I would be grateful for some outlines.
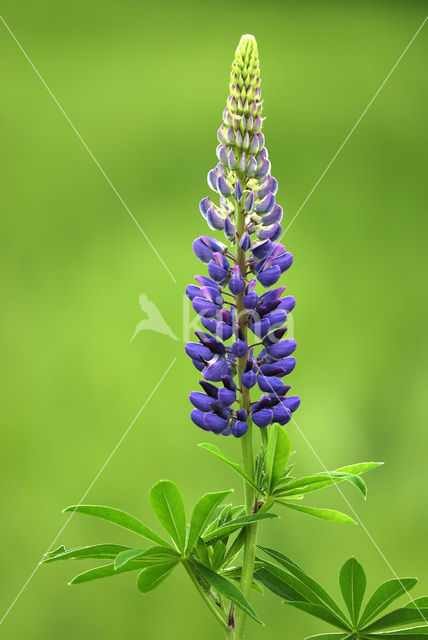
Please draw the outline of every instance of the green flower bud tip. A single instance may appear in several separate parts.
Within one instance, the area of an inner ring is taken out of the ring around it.
[[[232,117],[232,125],[235,130],[241,127],[241,119],[243,115],[247,118],[251,115],[253,120],[260,115],[262,110],[260,88],[260,72],[257,43],[254,36],[247,34],[242,36],[236,50],[230,77],[230,94],[228,100],[228,105],[230,113]]]

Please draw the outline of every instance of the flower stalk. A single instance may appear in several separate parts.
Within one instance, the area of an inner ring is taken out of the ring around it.
[[[284,286],[259,294],[257,287],[271,288],[292,264],[292,255],[277,241],[281,235],[282,208],[276,203],[277,181],[270,174],[270,163],[262,129],[262,107],[257,43],[252,35],[244,35],[239,43],[232,66],[228,100],[217,135],[219,142],[217,149],[218,165],[208,173],[208,184],[218,197],[218,203],[207,197],[200,202],[200,212],[212,230],[223,230],[230,247],[208,236],[198,237],[193,244],[194,254],[208,266],[208,276],[194,276],[199,286],[188,285],[186,292],[206,331],[195,332],[199,341],[186,344],[186,351],[203,377],[199,382],[204,392],[190,393],[192,421],[201,429],[225,436],[232,435],[242,439],[242,462],[245,473],[254,481],[253,423],[260,428],[262,446],[266,446],[268,425],[275,423],[285,425],[300,402],[299,397],[287,395],[291,387],[283,384],[282,378],[294,369],[295,360],[292,354],[297,346],[293,339],[283,339],[286,332],[285,322],[295,303],[293,296],[282,297]],[[257,524],[250,524],[245,529],[240,589],[245,598],[249,598],[253,578]],[[234,626],[234,640],[242,640],[247,614],[240,608],[233,616],[233,605],[229,614]],[[258,511],[257,495],[253,487],[245,482],[245,512],[249,515]],[[256,401],[251,401],[251,389],[257,384],[264,395]],[[250,347],[249,331],[256,337]],[[222,388],[212,383],[222,383]]]

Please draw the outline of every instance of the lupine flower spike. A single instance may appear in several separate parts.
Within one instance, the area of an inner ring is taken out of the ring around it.
[[[252,35],[242,36],[232,66],[229,95],[218,132],[217,165],[208,172],[208,184],[213,193],[200,201],[200,212],[214,234],[195,238],[192,251],[207,268],[185,290],[203,325],[184,349],[200,374],[199,389],[190,393],[191,419],[202,431],[241,439],[242,465],[210,441],[199,445],[228,465],[245,481],[245,504],[222,504],[232,489],[207,493],[198,500],[187,522],[183,498],[177,485],[167,479],[157,482],[150,491],[150,503],[162,529],[161,535],[134,516],[113,507],[80,504],[69,507],[66,512],[86,514],[120,526],[139,536],[135,548],[116,544],[99,544],[71,549],[61,547],[46,554],[44,563],[70,559],[97,559],[104,563],[75,576],[72,585],[127,572],[138,572],[137,587],[144,594],[158,587],[180,565],[186,570],[203,601],[222,628],[227,640],[244,640],[247,617],[261,622],[250,601],[252,587],[260,591],[262,584],[290,604],[336,626],[345,633],[331,635],[352,638],[358,633],[367,640],[385,640],[384,634],[371,631],[400,624],[421,623],[428,619],[427,598],[418,599],[421,609],[405,607],[372,621],[401,591],[412,587],[416,580],[409,578],[387,582],[376,591],[359,617],[365,582],[364,570],[353,557],[344,565],[340,575],[340,584],[350,618],[317,582],[280,551],[256,546],[257,529],[265,521],[279,516],[274,511],[277,507],[323,520],[356,524],[350,516],[335,510],[300,504],[306,495],[345,480],[366,496],[367,488],[361,476],[381,463],[363,462],[303,477],[294,476],[290,439],[286,427],[301,402],[285,381],[295,368],[296,341],[287,335],[286,321],[296,302],[279,279],[291,266],[294,258],[281,243],[283,210],[276,200],[278,184],[273,176],[264,138],[257,43]],[[399,640],[428,640],[426,624],[418,629],[400,629]],[[258,453],[253,456],[252,425],[256,424],[262,437]],[[311,640],[323,640],[323,636],[313,636]]]
[[[263,122],[259,63],[257,45],[253,35],[243,35],[237,49],[231,70],[229,95],[218,132],[217,165],[207,173],[208,185],[215,194],[203,198],[198,206],[211,231],[224,232],[226,243],[212,236],[201,236],[194,240],[193,249],[197,258],[207,265],[207,274],[194,276],[197,283],[188,285],[186,292],[206,331],[195,331],[197,340],[186,345],[186,352],[204,378],[198,382],[203,390],[190,393],[191,420],[200,428],[217,434],[241,437],[246,433],[251,420],[262,429],[273,423],[286,424],[300,404],[300,397],[288,394],[291,386],[284,384],[284,378],[293,371],[296,362],[293,354],[296,348],[296,341],[287,337],[286,317],[295,306],[295,298],[285,294],[286,286],[275,287],[283,273],[291,267],[294,258],[279,241],[281,234],[282,207],[276,202],[278,183],[273,176],[262,129]],[[257,385],[263,396],[250,400],[250,389]]]

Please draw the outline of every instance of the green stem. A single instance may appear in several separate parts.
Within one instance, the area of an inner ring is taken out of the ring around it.
[[[244,469],[250,477],[254,479],[254,462],[252,436],[251,408],[250,391],[242,386],[241,379],[248,357],[248,353],[242,358],[238,359],[238,385],[241,390],[240,399],[240,407],[246,410],[248,417],[248,431],[242,438],[242,457]],[[257,533],[257,524],[247,526],[243,558],[242,574],[240,586],[243,594],[248,600],[253,578],[255,555],[255,548]],[[243,211],[239,211],[238,203],[234,202],[237,213],[237,261],[243,277],[246,278],[247,272],[245,253],[239,246],[239,240],[245,231],[245,215]],[[240,327],[247,342],[247,320],[246,311],[242,302],[243,292],[236,297],[236,310]],[[247,616],[241,609],[236,611],[234,640],[242,640]],[[253,512],[256,498],[255,492],[248,484],[244,482],[246,511],[249,515]]]
[[[216,619],[221,625],[226,634],[226,637],[230,638],[233,630],[229,627],[224,619],[221,614],[218,608],[210,599],[207,593],[205,592],[188,563],[184,560],[183,565],[188,574],[196,588],[198,592],[201,596],[207,606]]]

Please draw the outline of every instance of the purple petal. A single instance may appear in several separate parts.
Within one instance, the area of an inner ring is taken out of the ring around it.
[[[206,429],[211,431],[215,433],[220,433],[226,429],[228,425],[228,420],[220,417],[212,413],[203,413],[203,422]]]
[[[210,404],[212,403],[212,399],[204,393],[194,391],[190,393],[189,398],[190,402],[198,409],[203,412],[210,412],[211,408]]]
[[[285,311],[290,312],[294,309],[296,302],[295,298],[292,296],[287,296],[282,299],[281,298],[280,304],[278,308],[284,309]]]
[[[247,371],[249,372],[246,372],[242,375],[241,380],[243,386],[249,389],[253,387],[256,383],[257,382],[257,378],[256,374],[252,371]]]
[[[276,265],[272,267],[265,270],[261,270],[257,275],[257,279],[263,286],[267,287],[271,286],[276,283],[279,279],[281,275],[281,270],[279,266]]]
[[[223,175],[220,175],[217,181],[217,186],[219,193],[225,197],[230,197],[233,193],[233,191],[231,187],[226,181]]]
[[[291,414],[290,410],[280,405],[273,409],[273,421],[278,423],[283,426],[288,423],[291,419]]]
[[[269,409],[262,409],[252,414],[252,419],[254,423],[258,426],[262,428],[272,423],[273,417],[273,411]],[[208,413],[203,415],[209,415]]]
[[[282,394],[284,390],[284,385],[280,379],[273,376],[266,377],[262,375],[258,375],[258,384],[261,391],[272,393],[279,395],[283,395]]]
[[[201,358],[206,361],[212,360],[213,355],[209,349],[203,345],[199,343],[193,342],[188,342],[185,346],[185,351],[188,356],[193,360],[200,361]]]
[[[218,391],[218,401],[224,406],[230,406],[236,399],[236,392],[225,388],[220,388]]]
[[[271,212],[274,207],[275,203],[275,197],[273,193],[268,193],[261,201],[256,204],[255,209],[256,213],[261,214],[267,213]]]
[[[204,415],[206,414],[197,409],[193,409],[191,412],[191,420],[199,427],[207,431],[210,430],[205,426],[204,419]]]
[[[242,421],[235,421],[231,427],[231,431],[234,437],[239,438],[243,436],[247,431],[248,430],[248,426],[246,422]]]
[[[285,358],[295,351],[297,344],[295,340],[291,339],[286,339],[279,342],[265,346],[267,351],[275,360],[279,360]]]
[[[246,355],[248,348],[247,344],[244,340],[237,339],[235,343],[232,346],[232,351],[236,356],[240,358]]]
[[[211,317],[215,316],[219,308],[217,305],[200,297],[195,297],[192,302],[192,306],[195,311],[204,317]]]
[[[222,376],[229,374],[229,366],[226,360],[219,356],[215,356],[205,367],[202,372],[203,377],[207,380],[213,382],[219,382]]]

